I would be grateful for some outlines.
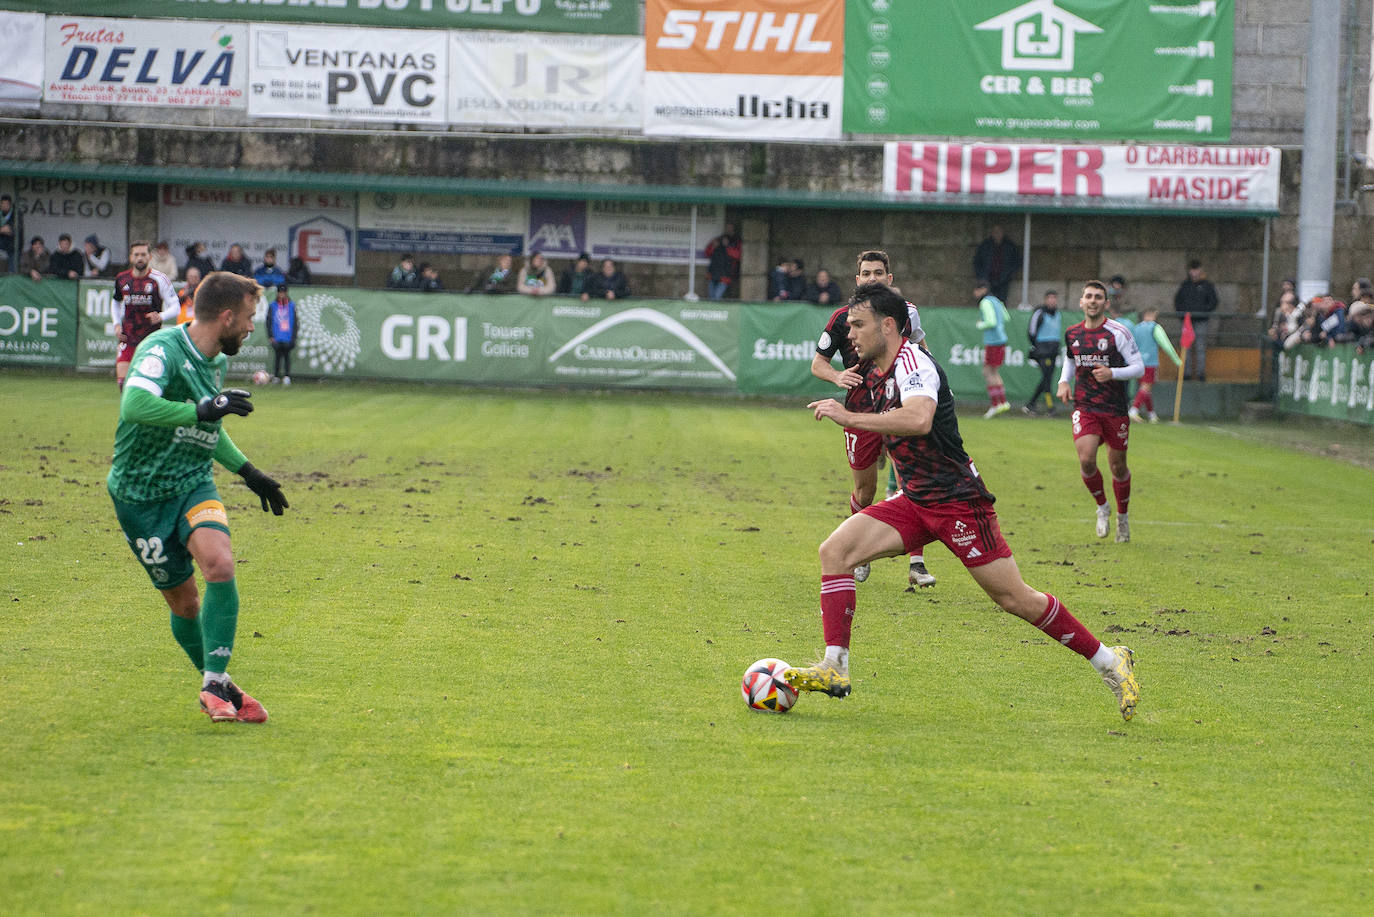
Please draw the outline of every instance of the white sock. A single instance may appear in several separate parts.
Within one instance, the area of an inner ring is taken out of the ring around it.
[[[1107,644],[1102,643],[1099,648],[1090,660],[1091,663],[1098,672],[1105,672],[1114,668],[1117,662],[1117,656]]]
[[[203,687],[207,687],[213,683],[223,685],[227,685],[230,681],[228,673],[216,673],[208,671],[204,673],[203,682]]]
[[[1096,511],[1098,515],[1104,518],[1110,516],[1110,505],[1105,503],[1098,506]]]
[[[849,652],[848,648],[833,645],[826,647],[825,662],[842,672],[847,672],[848,668]]]
[[[1118,513],[1118,523],[1129,523],[1128,513]]]
[[[914,554],[910,556],[910,564],[912,565],[920,563],[923,564],[924,560],[923,554]]]

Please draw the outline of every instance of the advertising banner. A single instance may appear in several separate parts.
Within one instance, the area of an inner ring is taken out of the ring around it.
[[[0,275],[0,364],[50,365],[71,367],[75,362],[76,325],[75,294],[76,282],[52,279],[36,282],[27,277]]]
[[[46,21],[44,101],[83,104],[178,106],[243,109],[245,103],[247,26],[214,22],[179,22],[51,16]]]
[[[76,251],[83,251],[85,237],[96,234],[101,245],[111,249],[111,264],[125,262],[128,248],[127,229],[127,187],[125,182],[75,179],[32,178],[16,175],[9,189],[21,214],[24,246],[35,235],[42,236],[48,249],[56,251],[59,235],[69,233]]]
[[[612,258],[626,262],[687,261],[691,250],[692,205],[683,203],[628,201],[590,201],[586,204],[588,251],[594,258]],[[724,211],[722,206],[714,204],[697,205],[697,260],[705,260],[704,248],[707,241],[723,232]]]
[[[252,24],[250,37],[252,70],[248,107],[250,117],[303,118],[443,125],[447,109],[447,49],[445,33],[435,31],[266,25]]]
[[[112,374],[118,349],[117,334],[119,329],[112,321],[112,308],[114,284],[112,280],[84,279],[77,282],[76,303],[77,322],[75,364],[77,369],[82,371],[109,369]]]
[[[577,32],[599,34],[632,35],[640,33],[638,0],[212,0],[119,0],[119,13],[140,18],[208,19],[311,24],[351,24],[379,28],[456,29],[501,29],[529,32]],[[33,0],[0,0],[0,10],[33,10],[35,6],[46,5],[73,15],[105,15],[111,11],[111,0],[64,0],[37,5]]]
[[[36,109],[40,102],[44,79],[44,16],[38,13],[0,12],[0,47],[7,49],[0,61],[0,109]]]
[[[528,252],[540,251],[551,257],[575,258],[582,252],[587,250],[587,201],[533,199],[530,203],[529,230],[527,248]]]
[[[639,37],[522,34],[491,31],[455,31],[450,33],[448,122],[463,125],[550,128],[640,130],[642,123],[643,39]]]
[[[218,265],[232,243],[240,244],[256,266],[268,248],[276,248],[279,264],[285,267],[291,257],[301,257],[312,273],[351,277],[354,272],[355,195],[326,192],[303,192],[275,189],[221,189],[167,184],[160,186],[158,216],[159,238],[168,240],[173,253],[184,266],[186,247],[194,242],[205,242],[208,256]]]
[[[987,143],[889,142],[884,145],[884,192],[925,201],[984,201],[990,206],[1090,205],[1099,208],[1108,205],[1142,209],[1157,208],[1277,213],[1279,206],[1280,151],[1274,147],[1238,147],[1167,145],[1027,145]]]
[[[844,129],[861,133],[1159,141],[1223,142],[1230,138],[1234,12],[1234,0],[1028,0],[926,0],[920,3],[899,3],[894,0],[847,0]],[[939,49],[937,53],[909,53],[912,47]]]
[[[648,135],[752,139],[839,139],[842,119],[844,58],[844,0],[648,0],[646,5],[644,131]]]
[[[360,194],[358,198],[358,241],[360,250],[426,254],[449,253],[518,254],[522,251],[528,222],[529,200],[524,198],[503,198],[376,192]]]
[[[1303,345],[1282,353],[1279,359],[1279,408],[1287,412],[1374,425],[1374,352],[1358,353],[1354,344],[1344,344],[1331,348]]]

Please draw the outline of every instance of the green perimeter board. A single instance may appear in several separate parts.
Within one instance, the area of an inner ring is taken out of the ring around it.
[[[26,276],[0,276],[0,363],[72,367],[76,359],[75,345],[77,319],[75,305],[76,281],[49,279],[36,282]]]
[[[1331,348],[1303,345],[1279,355],[1279,409],[1298,414],[1370,424],[1374,424],[1374,352],[1359,353],[1352,343]]]
[[[1232,0],[1209,3],[1142,0],[924,0],[919,3],[891,0],[847,0],[844,130],[855,133],[902,134],[1053,139],[1091,142],[1108,140],[1222,142],[1230,139],[1234,8]]]
[[[236,20],[262,22],[357,25],[377,28],[489,29],[523,31],[628,35],[639,34],[639,7],[633,0],[413,0],[378,2],[371,0],[321,0],[309,4],[208,2],[204,0],[125,0],[115,5],[106,0],[50,0],[46,2],[23,2],[19,0],[0,0],[0,10],[98,17],[174,18],[213,21]]]

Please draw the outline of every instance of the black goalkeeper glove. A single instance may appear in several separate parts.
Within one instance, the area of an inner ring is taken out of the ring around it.
[[[196,406],[197,420],[203,422],[215,422],[230,413],[245,416],[253,411],[254,407],[250,402],[251,392],[239,389],[226,389],[214,396],[208,396],[200,400]]]
[[[280,484],[260,471],[249,462],[245,462],[238,472],[252,491],[260,497],[263,512],[269,511],[269,504],[273,514],[280,516],[289,505],[281,489]]]

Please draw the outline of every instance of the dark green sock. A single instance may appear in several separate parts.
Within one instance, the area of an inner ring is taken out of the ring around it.
[[[170,616],[171,630],[176,640],[186,653],[198,671],[203,671],[204,657],[202,634],[199,620],[183,618],[171,612]]]
[[[206,672],[222,673],[226,672],[234,641],[239,603],[235,579],[224,582],[210,582],[206,585],[200,617],[200,623],[204,648],[204,668]]]

